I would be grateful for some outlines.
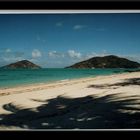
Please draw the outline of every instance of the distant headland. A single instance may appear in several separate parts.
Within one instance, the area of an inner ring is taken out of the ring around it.
[[[94,57],[89,59],[75,64],[67,67],[65,68],[140,68],[140,63],[129,60],[125,58],[123,58],[113,55],[108,55],[110,56],[98,57]]]
[[[2,67],[0,68],[9,69],[40,69],[41,67],[27,60],[24,60],[20,61],[13,63],[10,64]]]

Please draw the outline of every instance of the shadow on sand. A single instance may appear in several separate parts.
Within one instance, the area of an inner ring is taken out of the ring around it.
[[[107,84],[95,85],[91,85],[87,87],[89,88],[100,88],[101,89],[115,87],[125,86],[134,85],[140,85],[140,78],[129,78],[131,79],[126,79],[125,81],[113,84]]]
[[[37,102],[43,102],[44,104],[36,108],[36,110],[26,109],[21,109],[16,106],[14,108],[14,104],[10,103],[3,106],[3,109],[10,110],[14,113],[8,115],[4,114],[0,114],[0,126],[10,127],[15,126],[22,128],[31,129],[87,129],[112,129],[135,128],[140,128],[140,96],[132,96],[120,97],[119,94],[126,94],[124,93],[115,93],[117,94],[108,95],[101,97],[90,96],[78,98],[68,98],[60,96],[56,98],[45,101],[31,99],[32,101]],[[140,80],[140,79],[128,79],[125,84],[126,85],[134,84],[139,85],[138,81]],[[122,85],[122,83],[117,83],[117,85]]]

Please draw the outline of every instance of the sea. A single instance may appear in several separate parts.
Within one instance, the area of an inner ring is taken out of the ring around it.
[[[44,68],[42,69],[0,69],[0,88],[6,88],[18,86],[23,85],[35,84],[42,83],[51,83],[59,81],[63,81],[73,79],[88,77],[95,77],[101,75],[109,75],[117,73],[122,73],[129,69],[125,69],[88,69],[76,69],[68,68],[70,69],[62,68]]]

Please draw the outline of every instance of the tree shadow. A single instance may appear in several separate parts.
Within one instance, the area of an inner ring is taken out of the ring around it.
[[[11,101],[11,103],[3,105],[3,109],[4,109],[11,112],[15,113],[21,109],[21,107],[19,106],[15,106]]]
[[[14,126],[19,127],[25,129],[77,129],[75,128],[82,129],[108,129],[135,128],[140,128],[140,115],[139,111],[140,111],[139,105],[140,101],[140,96],[123,97],[118,97],[118,95],[123,93],[116,93],[118,94],[109,95],[102,97],[98,97],[90,96],[78,98],[68,98],[59,96],[58,98],[47,100],[46,103],[36,108],[36,110],[28,109],[17,109],[17,107],[13,107],[14,105],[12,104],[12,108],[16,108],[16,111],[11,114],[1,114],[0,117],[0,126],[9,127],[11,127],[10,128]],[[6,109],[5,106],[8,106],[8,111],[9,109],[11,104],[9,105],[10,104],[2,106]],[[43,103],[46,101],[42,101]],[[41,102],[40,99],[39,102]]]
[[[131,79],[126,79],[122,82],[117,83],[113,84],[107,84],[93,85],[89,85],[88,88],[100,88],[98,89],[112,88],[113,86],[114,89],[117,88],[121,86],[125,86],[136,85],[140,85],[140,78],[129,78]]]

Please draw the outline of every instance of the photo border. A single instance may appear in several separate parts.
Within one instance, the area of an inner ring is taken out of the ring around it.
[[[66,10],[71,9],[80,10],[88,10],[92,9],[101,10],[101,9],[110,10],[114,9],[114,10],[118,9],[122,10],[131,9],[140,9],[140,1],[107,1],[103,0],[105,1],[72,1],[71,2],[66,0],[64,1],[30,1],[25,1],[25,2],[18,0],[19,1],[15,1],[9,0],[11,1],[0,1],[0,10],[9,10],[7,9],[16,10],[35,10],[45,9],[52,10],[59,10],[61,9]]]
[[[0,1],[0,10],[74,10],[72,9],[77,10],[140,10],[140,2],[138,1],[130,1],[114,2],[106,1],[108,2],[100,1],[85,1],[74,1],[76,2],[70,1],[72,2],[66,1],[60,1],[62,2],[54,1],[27,1],[13,1],[15,2],[9,1]],[[73,137],[70,131],[65,132],[61,131],[57,132],[55,130],[52,132],[49,131],[44,133],[43,131],[38,133],[37,134],[35,130],[33,130],[29,132],[27,131],[9,131],[11,132],[5,131],[1,131],[0,133],[0,137],[2,137],[5,139],[6,139],[8,135],[8,138],[17,136],[19,137],[26,138],[29,136],[27,135],[32,135],[36,138],[41,135],[44,135],[41,137],[48,136],[48,132],[52,140],[52,137],[55,138],[55,136],[59,136],[59,138],[66,138],[62,136],[72,136],[69,138],[73,138]],[[91,134],[98,137],[97,138],[106,136],[112,139],[114,136],[112,138],[111,134],[115,135],[115,138],[118,137],[118,132],[126,136],[127,135],[130,137],[136,135],[137,130],[131,131],[132,130],[128,131],[128,130],[119,132],[111,131],[100,131],[100,133],[93,130],[91,133],[91,131],[87,131],[85,132],[81,130],[81,133],[79,129],[79,131],[73,131],[74,135],[77,134],[79,138],[79,134],[83,137],[88,138],[86,137],[90,134]],[[131,136],[130,131],[134,133]]]

